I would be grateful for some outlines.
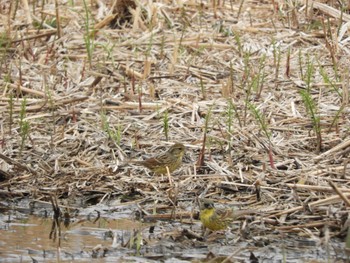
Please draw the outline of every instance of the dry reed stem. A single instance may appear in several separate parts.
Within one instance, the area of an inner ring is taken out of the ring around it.
[[[33,23],[32,22],[31,14],[30,12],[29,5],[27,0],[22,0],[23,8],[25,12],[28,25],[29,24]]]
[[[349,22],[350,20],[350,15],[344,13],[342,14],[340,13],[342,12],[326,4],[315,1],[298,0],[299,3],[306,4],[307,1],[309,6],[310,7],[315,8],[328,15],[338,19],[342,18],[344,21]]]

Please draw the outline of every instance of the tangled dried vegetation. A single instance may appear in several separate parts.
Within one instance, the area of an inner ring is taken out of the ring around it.
[[[2,200],[10,198],[28,198],[45,201],[54,192],[59,199],[82,199],[95,202],[113,200],[129,202],[175,206],[177,213],[186,212],[186,204],[193,203],[196,197],[209,197],[219,202],[262,210],[268,229],[301,233],[307,236],[319,236],[326,225],[332,236],[344,233],[348,217],[350,130],[349,87],[349,14],[340,12],[339,2],[325,3],[309,1],[275,1],[129,1],[64,1],[55,8],[55,0],[16,4],[11,1],[1,2],[1,95],[0,99],[1,115],[1,172],[0,195]],[[182,142],[187,148],[183,166],[171,175],[153,176],[144,169],[133,165],[124,165],[128,159],[140,159],[168,148],[174,142]]]

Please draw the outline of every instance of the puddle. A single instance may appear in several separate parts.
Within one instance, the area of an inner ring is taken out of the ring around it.
[[[113,244],[113,240],[110,229],[112,229],[120,236],[127,237],[126,232],[130,232],[131,227],[137,229],[137,225],[132,221],[124,219],[113,220],[101,219],[95,222],[84,220],[74,222],[67,227],[61,224],[61,239],[58,238],[58,231],[52,231],[52,219],[38,217],[33,215],[25,216],[14,213],[1,218],[3,219],[8,218],[0,223],[0,252],[1,262],[17,262],[44,259],[57,259],[66,260],[89,259],[102,256],[104,248],[110,248]]]
[[[46,212],[46,208],[37,210],[35,214],[28,215],[26,210],[15,210],[2,211],[0,217],[0,262],[82,262],[182,262],[201,262],[212,255],[216,258],[226,258],[232,255],[232,262],[250,262],[251,252],[262,262],[307,262],[312,259],[324,261],[341,262],[346,259],[343,251],[344,243],[334,239],[326,246],[310,239],[304,239],[293,236],[287,237],[283,240],[278,239],[279,235],[267,233],[244,240],[243,238],[239,240],[238,230],[223,238],[203,241],[186,236],[182,230],[192,227],[177,221],[158,222],[153,230],[150,223],[143,223],[130,219],[131,209],[118,209],[114,212],[106,207],[98,206],[99,212],[91,207],[81,210],[77,216],[72,219],[69,225],[60,224],[60,233],[54,227],[51,212]],[[200,225],[198,221],[193,227],[197,234],[201,234]]]
[[[160,222],[154,231],[152,227],[155,223],[143,223],[132,219],[132,209],[125,207],[113,209],[100,205],[81,209],[68,225],[61,221],[59,231],[55,226],[50,205],[45,207],[36,208],[34,212],[20,207],[15,210],[4,210],[0,215],[0,262],[59,262],[114,262],[118,261],[141,262],[157,262],[161,259],[171,259],[177,257],[182,257],[182,251],[186,252],[185,258],[205,258],[207,251],[205,247],[201,249],[194,249],[192,244],[187,250],[182,246],[174,242],[171,237],[173,230],[168,237],[164,228],[169,228],[169,222]]]

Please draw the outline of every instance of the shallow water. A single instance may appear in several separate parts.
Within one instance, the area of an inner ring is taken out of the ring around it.
[[[58,232],[55,231],[51,232],[53,220],[46,218],[42,218],[32,215],[27,216],[17,213],[13,213],[2,217],[2,221],[0,225],[0,248],[1,262],[10,262],[31,261],[32,258],[37,259],[73,260],[82,259],[90,259],[94,256],[99,257],[102,252],[98,252],[94,253],[94,248],[101,251],[105,248],[110,248],[113,243],[113,239],[110,234],[110,228],[123,236],[123,231],[130,231],[130,227],[136,227],[133,221],[122,219],[109,220],[101,219],[96,222],[85,220],[74,222],[67,227],[61,224],[61,238],[58,238]]]
[[[53,231],[53,220],[42,210],[37,210],[35,215],[13,210],[2,211],[0,218],[0,262],[31,262],[35,259],[39,262],[125,262],[191,262],[205,259],[209,256],[222,257],[232,256],[232,262],[249,262],[250,253],[253,252],[260,262],[307,262],[312,259],[321,262],[344,262],[346,257],[343,251],[344,243],[334,239],[327,246],[320,244],[315,240],[286,235],[283,240],[278,239],[279,235],[261,235],[249,240],[239,239],[238,230],[221,238],[209,238],[205,241],[200,241],[182,236],[181,229],[191,227],[177,222],[158,222],[154,232],[150,233],[150,224],[145,224],[131,219],[130,210],[119,210],[115,212],[101,213],[101,217],[97,216],[96,209],[107,211],[106,207],[96,206],[93,208],[82,209],[78,215],[72,219],[69,225],[65,226],[63,221],[60,225],[61,234],[58,233],[57,229]],[[200,224],[196,223],[193,230],[200,235]],[[136,244],[138,239],[141,240],[139,249]]]

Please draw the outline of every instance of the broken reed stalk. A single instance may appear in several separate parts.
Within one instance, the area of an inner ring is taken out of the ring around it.
[[[54,241],[56,241],[57,236],[58,237],[58,241],[57,246],[59,249],[61,246],[61,237],[62,239],[61,232],[61,216],[62,214],[58,204],[57,196],[52,194],[50,194],[50,199],[52,207],[54,213],[53,218],[51,230],[49,236],[49,238],[53,240]]]
[[[60,39],[62,35],[61,22],[59,10],[59,5],[58,0],[55,0],[56,21],[57,29],[57,37]]]
[[[196,166],[199,167],[205,166],[204,165],[204,158],[206,145],[209,122],[211,115],[211,111],[213,106],[210,106],[207,113],[205,117],[205,124],[203,132],[203,138],[201,151],[200,151]]]
[[[94,27],[90,25],[90,19],[91,21],[90,14],[90,10],[86,2],[88,0],[83,0],[85,15],[85,19],[84,23],[85,27],[85,32],[84,36],[85,48],[87,52],[87,56],[90,70],[92,67],[92,59],[94,48]]]
[[[328,182],[330,185],[334,190],[340,197],[345,203],[349,208],[350,206],[350,201],[347,197],[347,196],[343,194],[343,193],[335,184],[335,183],[330,180],[328,180]]]
[[[337,67],[336,49],[336,45],[332,43],[336,43],[333,38],[334,38],[330,24],[329,18],[327,16],[327,24],[325,24],[324,20],[320,20],[322,21],[322,24],[324,36],[326,47],[332,59],[333,64],[333,68],[336,69]]]
[[[13,114],[14,102],[13,95],[14,94],[10,93],[9,104],[9,134],[11,137],[12,131],[13,118]]]
[[[165,111],[163,115],[163,129],[166,141],[170,140],[169,139],[169,119],[168,110],[165,110]]]

